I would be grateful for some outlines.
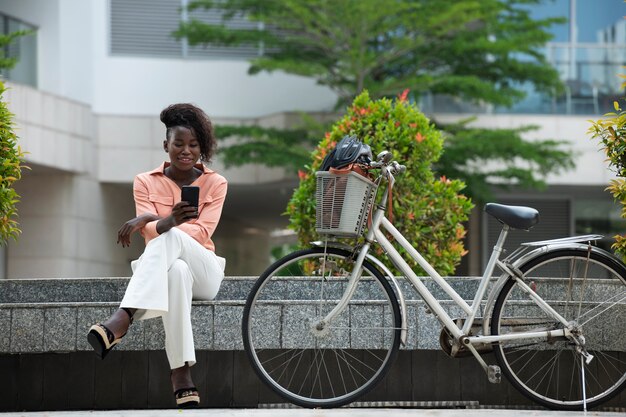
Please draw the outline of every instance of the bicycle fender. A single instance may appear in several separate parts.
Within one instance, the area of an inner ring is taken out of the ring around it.
[[[564,243],[562,244],[551,244],[539,247],[521,256],[513,262],[512,266],[518,267],[539,256],[561,250],[581,250],[586,251],[591,250],[591,252],[610,259],[618,265],[624,267],[624,266],[621,260],[611,253],[598,247],[581,243],[574,244],[568,243]]]
[[[401,328],[400,341],[402,346],[406,346],[407,342],[408,325],[407,320],[407,307],[405,299],[399,283],[395,276],[384,263],[372,255],[368,253],[365,259],[380,269],[387,278],[392,282],[400,305],[401,319]],[[327,246],[352,252],[356,249],[354,247],[340,242],[332,241],[327,242],[321,241],[315,241],[310,244],[316,247],[322,247]]]

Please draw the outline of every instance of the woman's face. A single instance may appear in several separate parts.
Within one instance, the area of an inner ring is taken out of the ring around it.
[[[198,161],[201,153],[200,145],[192,130],[181,126],[172,128],[168,139],[164,141],[164,147],[169,156],[171,165],[182,171],[191,170]]]

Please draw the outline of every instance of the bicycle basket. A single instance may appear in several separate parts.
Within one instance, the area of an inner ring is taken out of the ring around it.
[[[316,231],[321,234],[326,234],[345,237],[356,237],[360,235],[367,220],[376,194],[376,184],[363,176],[351,171],[346,173],[336,174],[324,171],[317,171],[316,176]]]

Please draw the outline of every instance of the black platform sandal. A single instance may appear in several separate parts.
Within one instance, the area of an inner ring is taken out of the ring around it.
[[[127,334],[125,333],[116,339],[114,334],[105,325],[98,323],[91,326],[88,333],[87,338],[88,342],[92,347],[97,356],[101,359],[104,359],[113,347],[120,342],[122,338]],[[130,320],[129,327],[133,320],[133,316],[128,308],[122,308],[128,315]]]
[[[200,402],[199,394],[196,387],[190,387],[186,388],[180,389],[174,392],[175,399],[177,404],[178,408],[189,408],[198,407]]]

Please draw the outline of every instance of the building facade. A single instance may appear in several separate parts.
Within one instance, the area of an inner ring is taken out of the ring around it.
[[[22,199],[19,208],[22,235],[3,250],[3,278],[129,276],[129,261],[141,254],[143,243],[138,235],[129,249],[116,245],[116,232],[123,222],[134,216],[131,181],[136,174],[154,168],[167,157],[161,148],[165,130],[157,117],[163,107],[175,102],[193,102],[203,108],[217,124],[257,124],[262,126],[289,127],[297,123],[299,111],[324,114],[332,112],[337,98],[331,91],[306,78],[279,73],[248,75],[246,58],[262,52],[262,46],[213,49],[193,48],[171,37],[181,18],[179,8],[186,0],[0,0],[5,33],[19,27],[34,28],[35,34],[22,39],[17,50],[21,64],[5,73],[10,89],[3,98],[15,114],[21,147],[28,153],[26,164],[31,168],[15,186]],[[539,126],[527,135],[529,140],[550,138],[566,141],[576,155],[576,169],[548,179],[547,191],[497,192],[499,202],[536,206],[542,212],[542,222],[532,234],[513,234],[512,242],[565,236],[575,233],[617,233],[622,226],[618,208],[604,189],[612,177],[597,143],[588,138],[589,121],[612,109],[612,101],[621,96],[619,74],[624,63],[626,44],[620,1],[601,0],[613,12],[611,17],[583,13],[588,2],[556,1],[536,13],[558,13],[574,18],[574,29],[581,26],[580,18],[593,18],[596,25],[594,40],[582,38],[569,26],[555,29],[558,36],[546,49],[547,56],[559,70],[568,87],[563,97],[544,97],[530,91],[527,99],[512,109],[474,108],[444,97],[427,97],[420,104],[425,113],[445,122],[477,114],[476,125],[491,127]],[[271,248],[284,242],[287,220],[282,214],[298,178],[291,173],[254,165],[227,169],[217,157],[212,166],[229,180],[229,194],[215,239],[218,253],[228,259],[227,275],[258,274],[269,264]],[[469,250],[461,272],[475,274],[483,267],[482,255],[499,229],[477,210],[470,225]],[[209,21],[217,17],[207,13],[201,17]]]

